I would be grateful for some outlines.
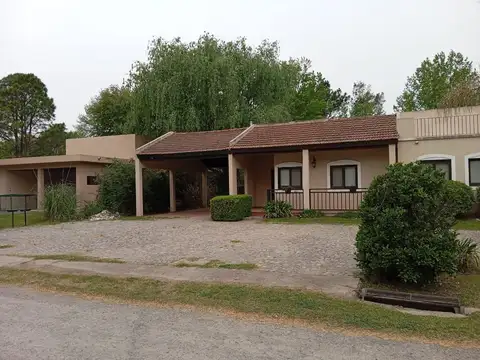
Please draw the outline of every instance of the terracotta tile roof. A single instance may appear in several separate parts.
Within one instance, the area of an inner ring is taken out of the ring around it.
[[[318,120],[273,124],[254,125],[249,128],[232,129],[200,132],[168,133],[136,150],[138,155],[167,155],[241,149],[288,147],[295,146],[331,144],[392,140],[398,139],[398,134],[396,128],[396,115],[384,115],[380,116]]]
[[[257,125],[247,133],[239,138],[231,148],[236,149],[265,148],[309,145],[360,142],[388,140],[398,139],[398,134],[396,128],[396,115],[333,119],[274,124]]]
[[[243,132],[246,128],[240,128],[238,129],[231,129],[210,131],[198,132],[175,132],[168,134],[156,139],[140,148],[136,153],[142,155],[165,154],[190,153],[199,152],[204,152],[228,150],[230,141]]]

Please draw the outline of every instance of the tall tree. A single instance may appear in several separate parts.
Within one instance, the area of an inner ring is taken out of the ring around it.
[[[289,107],[295,94],[301,70],[300,62],[296,60],[284,61],[279,59],[279,48],[277,43],[265,41],[259,46],[255,48],[250,47],[244,38],[228,42],[222,41],[209,34],[204,34],[196,42],[184,43],[179,39],[169,41],[159,38],[151,44],[147,63],[137,63],[130,75],[128,84],[132,90],[132,115],[128,131],[155,136],[170,130],[185,131],[210,130],[246,126],[252,121],[258,123],[291,120],[292,116],[289,111]]]
[[[36,156],[64,155],[66,151],[66,140],[71,138],[82,137],[76,132],[67,131],[66,127],[64,123],[57,123],[52,125],[44,131],[40,133],[36,139],[34,139],[31,148],[31,155]]]
[[[76,127],[78,131],[88,136],[99,136],[116,135],[124,133],[124,128],[131,110],[131,93],[129,89],[123,86],[112,85],[105,89],[101,90],[99,94],[91,100],[89,104],[85,106],[85,114],[80,115]]]
[[[13,156],[24,156],[29,154],[31,143],[34,136],[46,128],[54,119],[55,106],[53,99],[49,97],[46,86],[38,77],[33,74],[29,74],[15,73],[0,79],[0,138],[5,141],[13,143]]]
[[[402,93],[397,99],[396,107],[394,106],[395,111],[415,111],[439,108],[447,95],[449,93],[463,84],[469,84],[478,74],[475,70],[471,61],[459,52],[450,51],[448,55],[443,52],[436,54],[432,59],[428,58],[423,61],[412,76],[408,77],[405,87]]]
[[[475,106],[480,105],[480,77],[477,73],[477,75],[473,77],[467,81],[459,84],[446,93],[439,104],[441,108],[451,108],[469,106]]]
[[[341,112],[341,109],[349,102],[349,96],[340,89],[332,89],[330,83],[324,78],[320,72],[309,71],[310,65],[308,61],[303,64],[303,68],[290,109],[291,114],[294,120],[306,120],[333,117]]]
[[[383,92],[379,93],[373,92],[371,86],[361,81],[354,83],[352,91],[352,94],[344,104],[343,108],[340,115],[344,116],[353,117],[366,116],[381,115],[385,113],[384,108],[385,99]]]

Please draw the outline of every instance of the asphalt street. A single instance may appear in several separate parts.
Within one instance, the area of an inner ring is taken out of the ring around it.
[[[158,359],[190,359],[194,360],[239,359],[245,360],[266,359],[325,359],[332,360],[349,359],[356,360],[419,359],[480,360],[480,350],[447,348],[436,345],[389,341],[371,337],[351,337],[340,334],[282,325],[259,323],[231,318],[219,314],[175,309],[143,307],[135,305],[109,304],[98,301],[90,301],[70,296],[37,292],[26,289],[3,287],[0,291],[0,360],[85,359],[137,359],[141,360]]]

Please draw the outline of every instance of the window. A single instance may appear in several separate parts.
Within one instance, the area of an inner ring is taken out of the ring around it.
[[[282,189],[290,188],[293,189],[302,189],[302,167],[286,167],[284,168],[278,168],[278,176],[279,188]]]
[[[469,181],[469,185],[472,186],[480,186],[480,158],[473,158],[468,160]]]
[[[330,188],[335,189],[358,188],[358,165],[342,165],[340,166],[330,166]]]
[[[97,180],[97,176],[87,176],[87,185],[98,185]]]
[[[437,170],[443,171],[447,180],[452,180],[452,171],[451,160],[447,159],[443,160],[422,160],[421,162],[432,166]]]

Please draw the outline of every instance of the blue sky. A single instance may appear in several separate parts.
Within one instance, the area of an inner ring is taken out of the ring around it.
[[[56,119],[72,127],[90,98],[109,85],[121,83],[134,61],[145,59],[149,40],[159,36],[169,39],[179,36],[187,41],[196,40],[205,30],[227,41],[244,35],[253,44],[258,44],[262,39],[279,40],[282,58],[303,56],[310,59],[315,70],[320,71],[334,86],[350,92],[353,82],[360,80],[370,83],[375,91],[383,91],[387,100],[386,109],[389,113],[406,80],[423,59],[440,51],[458,50],[480,65],[480,2],[476,0],[315,0],[286,1],[282,0],[222,0],[184,1],[140,0],[133,1],[87,0],[0,0],[0,77],[15,72],[33,72],[44,81],[57,106]]]

